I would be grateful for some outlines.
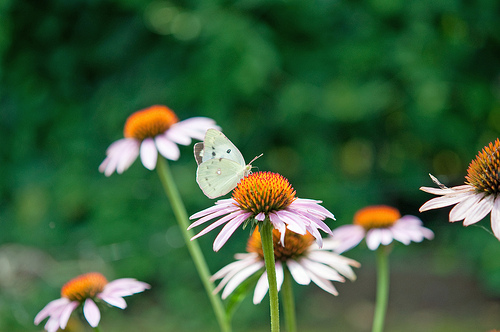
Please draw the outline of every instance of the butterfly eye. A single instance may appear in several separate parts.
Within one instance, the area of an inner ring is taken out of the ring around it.
[[[228,149],[226,152],[228,155],[231,151],[231,149]]]

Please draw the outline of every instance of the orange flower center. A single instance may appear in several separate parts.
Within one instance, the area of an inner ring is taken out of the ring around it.
[[[284,238],[284,245],[280,244],[280,233],[277,229],[273,229],[273,240],[275,260],[285,261],[289,259],[296,259],[302,255],[311,245],[315,240],[313,236],[309,233],[302,235],[292,232],[287,229]],[[247,251],[257,253],[264,260],[260,233],[257,226],[247,243]]]
[[[278,174],[270,172],[257,172],[251,174],[243,179],[234,190],[232,197],[241,209],[252,213],[256,215],[261,212],[268,213],[275,211],[282,210],[289,206],[295,199],[295,191],[286,178]]]
[[[372,206],[366,207],[360,210],[355,214],[353,224],[359,225],[363,227],[367,230],[375,228],[386,228],[392,226],[395,222],[401,218],[400,212],[395,208],[383,205],[378,206]]]
[[[178,122],[178,119],[175,113],[166,106],[156,105],[136,112],[129,116],[125,124],[124,131],[124,136],[127,138],[134,138],[142,141],[143,140],[149,137],[154,137],[165,132],[168,129],[174,124]]]
[[[466,178],[468,184],[472,185],[476,190],[478,192],[482,193],[498,195],[500,192],[500,141],[498,137],[494,143],[489,143],[489,146],[484,147],[483,149],[469,165]]]
[[[62,287],[61,292],[62,297],[68,298],[69,300],[82,302],[88,298],[93,298],[99,293],[103,291],[104,287],[108,282],[102,274],[95,272],[85,274],[81,275],[73,279],[68,282]]]

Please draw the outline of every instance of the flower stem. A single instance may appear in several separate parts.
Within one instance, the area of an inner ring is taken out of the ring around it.
[[[388,303],[389,289],[389,271],[388,252],[386,246],[380,246],[377,251],[376,255],[377,275],[377,284],[376,303],[373,323],[372,332],[382,332],[383,330],[386,311]]]
[[[163,158],[159,156],[157,166],[158,174],[165,191],[169,199],[180,229],[187,247],[190,253],[209,298],[217,319],[221,331],[226,332],[231,332],[230,324],[220,297],[213,293],[214,289],[214,285],[210,280],[210,273],[206,261],[200,248],[196,240],[191,241],[193,234],[187,229],[189,226],[188,216],[181,198],[174,181],[167,161]]]
[[[292,278],[289,270],[284,267],[284,280],[282,288],[282,297],[283,303],[284,313],[286,324],[287,332],[297,332],[296,319],[295,304],[292,285]]]
[[[279,304],[277,284],[275,262],[274,255],[273,234],[273,226],[267,218],[261,224],[262,227],[259,227],[265,264],[269,286],[270,307],[271,325],[271,332],[279,332],[280,329],[279,324]]]
[[[94,327],[93,326],[93,330],[96,332],[100,332],[100,330],[98,326]]]

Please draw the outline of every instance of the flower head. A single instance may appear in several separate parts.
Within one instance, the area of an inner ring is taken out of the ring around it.
[[[312,281],[322,289],[334,295],[339,295],[332,281],[344,282],[346,277],[353,281],[357,278],[350,266],[359,267],[360,263],[329,251],[318,248],[314,241],[314,237],[309,233],[302,235],[286,230],[284,238],[284,245],[280,245],[281,234],[274,228],[273,233],[274,251],[278,285],[279,290],[284,280],[284,268],[288,269],[293,278],[298,284],[307,285]],[[248,241],[247,248],[247,253],[235,255],[236,261],[224,267],[213,276],[212,280],[222,279],[215,291],[217,292],[224,288],[222,295],[223,300],[230,295],[240,284],[256,273],[262,273],[256,285],[253,300],[254,304],[260,303],[267,292],[269,287],[267,276],[265,269],[260,234],[257,227]]]
[[[379,206],[369,206],[362,209],[357,212],[354,217],[353,224],[340,226],[333,231],[333,235],[330,239],[326,240],[325,248],[329,248],[330,245],[335,244],[334,251],[341,253],[354,247],[358,244],[365,238],[368,248],[375,251],[380,245],[389,245],[394,239],[406,245],[412,242],[420,242],[425,238],[431,240],[434,236],[433,232],[429,229],[422,226],[422,221],[418,218],[414,216],[408,215],[401,217],[400,212],[396,209],[389,206],[381,205]]]
[[[176,144],[189,145],[192,138],[202,140],[207,129],[212,128],[219,128],[212,119],[201,117],[196,117],[181,121],[180,122],[176,114],[166,106],[159,105],[155,105],[148,108],[133,113],[126,121],[124,129],[124,138],[114,142],[109,147],[106,152],[107,156],[99,167],[99,171],[109,176],[116,171],[119,175],[131,166],[131,165],[139,155],[143,164],[147,169],[151,170],[155,169],[157,160],[158,152],[166,158],[172,160],[177,160],[181,154]]]
[[[452,222],[463,220],[464,227],[476,223],[484,218],[487,214],[491,212],[491,226],[495,236],[500,240],[500,201],[499,197],[500,191],[500,140],[497,138],[495,142],[490,144],[483,149],[469,165],[466,177],[466,184],[449,188],[440,183],[438,179],[431,175],[433,182],[437,184],[439,188],[425,187],[419,188],[423,191],[440,196],[430,200],[421,206],[420,211],[425,211],[457,204],[451,209],[449,216],[449,221]]]
[[[295,197],[295,191],[286,178],[278,174],[269,172],[256,172],[243,179],[234,190],[232,198],[217,201],[214,206],[192,215],[189,219],[200,219],[191,224],[189,228],[195,227],[215,218],[225,215],[197,234],[193,239],[203,235],[221,225],[226,224],[215,240],[213,247],[216,252],[220,249],[239,226],[247,221],[264,222],[267,218],[281,234],[281,243],[284,244],[285,229],[303,235],[308,232],[312,234],[320,246],[322,245],[322,238],[318,228],[331,235],[331,229],[322,221],[327,218],[335,219],[333,214],[320,205],[321,201],[302,199]]]
[[[104,276],[99,273],[93,272],[81,275],[71,280],[64,285],[61,290],[61,298],[50,302],[35,316],[34,323],[37,325],[48,316],[49,318],[45,326],[45,330],[52,332],[65,328],[71,314],[79,305],[83,305],[83,313],[85,318],[92,327],[96,327],[99,323],[100,319],[100,312],[95,301],[102,300],[113,306],[124,309],[127,305],[123,297],[138,293],[150,288],[149,284],[130,278],[123,278],[108,282]]]

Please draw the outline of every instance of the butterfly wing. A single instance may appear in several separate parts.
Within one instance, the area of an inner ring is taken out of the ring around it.
[[[237,162],[229,159],[219,158],[217,159],[211,159],[204,162],[199,165],[197,171],[197,182],[205,195],[212,199],[226,194],[236,187],[239,182],[245,175],[247,171],[247,167],[241,165]]]
[[[199,142],[194,145],[194,155],[197,165],[199,165],[203,162],[204,148],[204,144],[203,142]]]
[[[204,162],[211,159],[222,158],[231,160],[237,163],[243,167],[245,166],[245,162],[243,157],[241,153],[235,145],[221,132],[215,129],[208,129],[205,135],[205,138],[203,144],[203,152],[201,158],[203,163]]]

